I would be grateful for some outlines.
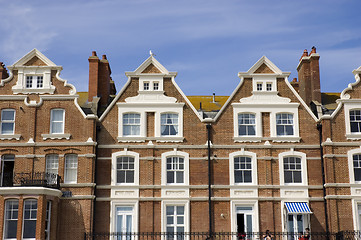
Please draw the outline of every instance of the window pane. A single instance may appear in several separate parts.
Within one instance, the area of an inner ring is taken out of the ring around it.
[[[71,154],[65,156],[65,173],[64,182],[69,183],[76,183],[77,181],[77,168],[78,162],[77,155]]]
[[[251,171],[244,171],[244,182],[251,183],[252,181]]]
[[[5,203],[5,219],[4,232],[5,230],[4,237],[7,238],[16,238],[17,227],[18,219],[18,200],[7,200]]]
[[[25,201],[24,202],[24,212],[23,225],[24,223],[23,230],[23,238],[35,238],[36,227],[37,213],[37,200],[27,200]]]
[[[173,114],[167,113],[165,114],[161,114],[161,135],[177,135],[178,133],[178,114]]]
[[[174,172],[172,171],[170,172],[169,170],[167,173],[167,183],[174,183]]]
[[[2,110],[2,112],[1,119],[4,120],[9,120],[13,121],[15,116],[15,110],[9,109],[5,110]]]

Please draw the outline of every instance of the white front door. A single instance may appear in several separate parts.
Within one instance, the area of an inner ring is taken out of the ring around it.
[[[116,228],[115,230],[118,234],[117,240],[123,240],[130,239],[132,238],[131,233],[134,232],[133,229],[134,208],[135,207],[130,206],[116,206]]]

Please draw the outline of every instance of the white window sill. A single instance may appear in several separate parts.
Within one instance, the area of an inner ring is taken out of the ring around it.
[[[162,137],[157,137],[155,138],[156,142],[183,142],[184,138],[185,137],[173,136],[160,136]]]
[[[46,93],[50,94],[54,94],[55,90],[55,88],[56,87],[52,86],[49,88],[19,88],[16,86],[15,85],[12,89],[14,94],[20,94],[18,93],[27,94],[46,94]]]
[[[0,134],[0,140],[10,140],[14,139],[19,141],[21,137],[21,135],[19,134]]]
[[[275,142],[300,142],[301,138],[300,137],[290,136],[280,136],[276,137],[271,137],[272,141]]]
[[[346,138],[349,140],[360,140],[361,138],[361,133],[348,133],[347,135],[346,133]]]
[[[234,142],[261,142],[262,138],[263,137],[255,136],[236,136],[232,139],[234,139]]]
[[[43,138],[43,140],[51,139],[55,140],[53,139],[65,139],[69,140],[71,136],[71,134],[41,134],[41,135]]]
[[[125,136],[121,137],[117,137],[118,142],[145,142],[146,138],[141,136]]]

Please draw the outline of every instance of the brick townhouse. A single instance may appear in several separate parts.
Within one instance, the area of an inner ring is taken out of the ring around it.
[[[84,239],[84,232],[106,233],[211,232],[235,233],[272,231],[297,233],[308,228],[313,232],[361,230],[361,109],[360,68],[354,71],[356,81],[340,93],[320,93],[319,55],[313,47],[309,55],[305,49],[297,67],[299,80],[289,81],[290,72],[283,72],[266,57],[262,57],[246,72],[238,72],[239,84],[230,96],[186,96],[175,82],[177,73],[169,71],[151,55],[136,70],[126,73],[128,80],[116,95],[109,62],[104,54],[100,60],[94,51],[89,58],[89,92],[77,93],[74,87],[59,77],[61,69],[37,50],[33,50],[6,70],[5,65],[0,66],[1,132],[0,136],[1,172],[0,205],[0,233],[6,239]]]
[[[1,170],[0,189],[0,236],[5,239],[82,239],[84,231],[92,231],[94,196],[94,176],[96,115],[86,115],[77,102],[78,97],[75,87],[59,76],[61,71],[62,67],[55,64],[35,49],[9,67],[9,72],[1,65],[0,100],[1,115],[0,138]]]

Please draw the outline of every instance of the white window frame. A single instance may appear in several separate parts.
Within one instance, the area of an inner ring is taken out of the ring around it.
[[[161,184],[164,185],[172,186],[175,185],[175,186],[180,185],[184,185],[188,186],[189,184],[189,154],[185,152],[175,150],[173,151],[162,153],[161,157],[162,161],[161,172],[162,173],[161,178]],[[167,183],[167,158],[170,157],[182,157],[184,160],[184,182],[182,183]]]
[[[230,185],[256,185],[258,184],[257,167],[257,158],[256,153],[251,152],[242,150],[242,151],[233,152],[229,154],[229,167]],[[251,174],[252,178],[252,182],[250,183],[235,183],[235,178],[234,171],[235,173],[234,164],[234,158],[236,157],[250,157],[251,159],[252,172]]]
[[[281,112],[283,113],[276,113],[276,133],[277,137],[292,136],[296,135],[294,134],[295,128],[294,117],[292,113],[285,113]],[[277,126],[283,126],[285,130],[286,125],[287,126],[292,126],[292,134],[289,134],[279,135],[277,130]],[[277,116],[279,116],[280,115],[285,115],[288,117],[285,119],[280,119],[283,120],[292,121],[292,124],[285,123],[279,124],[277,124]],[[290,115],[293,118],[289,118]]]
[[[127,112],[122,114],[122,123],[121,121],[122,127],[122,136],[126,137],[141,136],[141,130],[142,118],[140,113],[134,112]],[[129,115],[130,114],[139,115],[139,124],[128,124],[130,123],[126,124],[124,123],[125,117],[125,115]],[[124,134],[125,126],[135,126],[139,127],[139,134]]]
[[[2,109],[1,112],[1,134],[4,135],[14,135],[15,131],[15,124],[16,114],[16,110],[14,109]],[[12,111],[14,114],[14,119],[12,120],[3,120],[3,113],[6,111]],[[3,124],[8,124],[11,123],[13,124],[12,131],[12,133],[4,133],[3,130]]]
[[[277,90],[277,81],[276,77],[272,76],[262,75],[258,75],[260,76],[253,76],[252,82],[253,88],[253,94],[258,92],[259,93],[276,92]],[[267,84],[271,84],[272,85],[272,89],[271,91],[267,90]],[[262,90],[258,90],[258,85],[259,83],[262,87]]]
[[[270,117],[270,133],[272,138],[274,138],[274,141],[286,141],[297,142],[300,140],[299,135],[299,123],[298,112],[298,108],[293,108],[295,109],[285,109],[285,111],[275,111],[271,112]],[[279,114],[292,114],[293,116],[293,135],[277,135],[277,124],[276,115]]]
[[[47,203],[46,208],[45,222],[46,222],[45,230],[46,236],[46,240],[49,240],[50,239],[51,229],[51,215],[52,205],[52,201],[49,200],[45,203]],[[49,209],[48,207],[49,205]]]
[[[233,114],[234,122],[233,120],[234,125],[233,130],[234,128],[234,140],[237,142],[248,142],[246,141],[254,142],[261,141],[262,135],[262,113],[260,112],[244,111],[246,110],[238,107],[239,106],[233,105]],[[240,114],[251,114],[255,115],[255,135],[239,135],[239,129],[238,118]]]
[[[353,156],[356,155],[361,155],[361,148],[356,148],[358,149],[353,149],[348,151],[347,154],[348,158],[349,176],[349,182],[352,184],[361,184],[361,181],[355,181],[354,171],[353,162]]]
[[[255,113],[248,113],[240,112],[242,113],[238,113],[238,124],[237,122],[238,128],[238,136],[241,137],[252,137],[257,136],[257,118]],[[241,124],[239,122],[240,115],[246,115],[244,114],[253,115],[254,117],[254,119],[255,123],[253,124],[242,124],[242,125],[247,126],[254,126],[255,130],[255,134],[253,135],[248,135],[250,134],[244,135],[240,135],[239,133],[239,129],[241,125]]]
[[[289,152],[284,152],[280,153],[278,157],[279,165],[279,169],[280,185],[293,186],[301,186],[308,185],[308,180],[307,165],[307,161],[306,154],[302,152],[294,151],[287,151]],[[284,180],[284,165],[283,159],[286,157],[296,157],[301,158],[301,176],[302,182],[300,183],[285,183]]]
[[[159,85],[160,85],[158,81],[153,81],[153,90],[155,91],[159,91]]]
[[[154,91],[163,91],[163,75],[144,75],[139,77],[139,91],[142,92],[146,92],[150,94]],[[149,84],[149,90],[144,90],[144,82],[148,82]],[[154,83],[158,83],[158,90],[154,90]]]
[[[178,113],[168,112],[164,112],[160,114],[160,119],[161,123],[160,128],[160,135],[163,137],[174,137],[179,136],[179,115]],[[169,115],[167,114],[173,115],[177,115],[177,123],[175,124],[170,124],[166,123],[165,126],[177,126],[177,133],[175,134],[167,134],[163,135],[162,132],[162,116],[165,115]]]
[[[77,154],[67,154],[63,157],[65,158],[64,165],[64,183],[70,184],[74,184],[77,183],[78,171],[78,165],[79,161],[78,156]],[[75,171],[75,180],[71,179],[68,179],[68,175],[69,171]],[[72,164],[73,166],[73,163],[69,163],[67,162],[71,160],[76,160],[76,167],[69,167],[68,164]],[[77,158],[75,159],[69,159],[70,156],[74,156]]]
[[[8,224],[8,221],[14,221],[16,220],[17,225],[18,225],[19,217],[19,200],[17,199],[6,199],[4,202],[5,207],[4,208],[4,217],[3,234],[3,239],[6,240],[16,240],[17,238],[8,238],[4,237],[7,235],[6,229],[6,225]],[[6,217],[7,214],[6,213],[8,207],[10,207],[6,204],[10,202],[17,202],[18,207],[17,209],[17,213],[18,217],[15,219],[8,219]],[[17,234],[17,230],[16,228],[16,232]]]
[[[256,200],[252,200],[248,199],[250,200],[236,200],[230,201],[231,217],[231,232],[237,232],[237,207],[243,206],[246,207],[252,207],[253,214],[252,215],[252,224],[253,232],[259,232],[259,214],[258,201]]]
[[[121,206],[125,206],[123,207],[129,206],[133,207],[133,213],[132,232],[138,232],[139,224],[138,226],[139,208],[139,202],[135,200],[113,200],[112,202],[111,200],[110,217],[110,229],[109,227],[110,232],[115,232],[116,230],[116,216],[115,218],[116,211],[116,207]]]
[[[22,222],[23,220],[22,229],[22,239],[28,239],[35,240],[36,238],[36,228],[35,229],[35,234],[34,238],[24,238],[24,234],[25,222],[26,220],[33,221],[37,222],[38,218],[38,206],[39,208],[38,200],[36,199],[25,199],[23,203],[23,217]],[[33,218],[31,218],[31,213],[33,209],[30,210],[30,219],[25,219],[25,213],[26,209],[25,206],[27,202],[36,202],[36,215],[37,215],[35,219]],[[36,226],[36,224],[35,223],[35,228]]]
[[[127,151],[121,151],[113,153],[112,154],[112,164],[111,183],[113,185],[119,185],[123,186],[126,185],[130,185],[134,186],[135,185],[139,185],[139,153],[125,150]],[[122,157],[124,156],[133,157],[134,159],[134,183],[117,183],[117,159],[118,157]]]
[[[189,203],[189,201],[185,200],[164,200],[163,202],[162,200],[161,215],[161,230],[162,232],[166,232],[167,223],[166,207],[169,206],[184,206],[184,231],[185,233],[189,232],[190,226],[189,228],[190,222]],[[186,235],[185,238],[187,238]]]
[[[59,108],[53,108],[55,109],[51,109],[50,126],[50,134],[64,134],[65,124],[65,109]],[[57,121],[53,120],[53,115],[54,111],[58,111],[61,110],[63,114],[63,118],[62,121]],[[62,124],[62,130],[61,132],[57,132],[55,133],[53,129],[53,123],[59,123],[61,122]]]
[[[150,84],[152,84],[148,81],[144,81],[143,84],[143,91],[150,91],[151,89],[150,88]]]
[[[345,123],[345,131],[346,129],[345,135],[347,139],[356,140],[360,140],[361,138],[361,132],[351,132],[350,113],[350,111],[355,110],[361,110],[360,106],[361,104],[361,100],[347,99],[349,100],[343,100],[344,105]]]
[[[271,82],[266,82],[266,91],[273,91],[273,83]],[[270,87],[270,88],[267,87],[271,86]]]
[[[46,171],[47,173],[51,173],[58,174],[59,164],[59,155],[57,154],[47,154],[45,158],[46,160]]]
[[[44,76],[42,75],[26,75],[25,78],[25,88],[28,89],[40,89],[44,88]],[[29,79],[31,83],[31,87],[28,87],[28,81]],[[38,87],[39,83],[41,83],[41,87]]]
[[[263,91],[263,83],[261,82],[257,82],[256,87],[257,87],[256,91]]]
[[[134,139],[136,141],[143,139],[146,137],[147,130],[146,113],[147,112],[133,111],[129,111],[129,110],[125,108],[121,108],[119,105],[118,110],[118,119],[119,117],[118,126],[118,140],[130,140]],[[140,134],[138,135],[124,135],[123,122],[123,118],[125,114],[140,114]]]

